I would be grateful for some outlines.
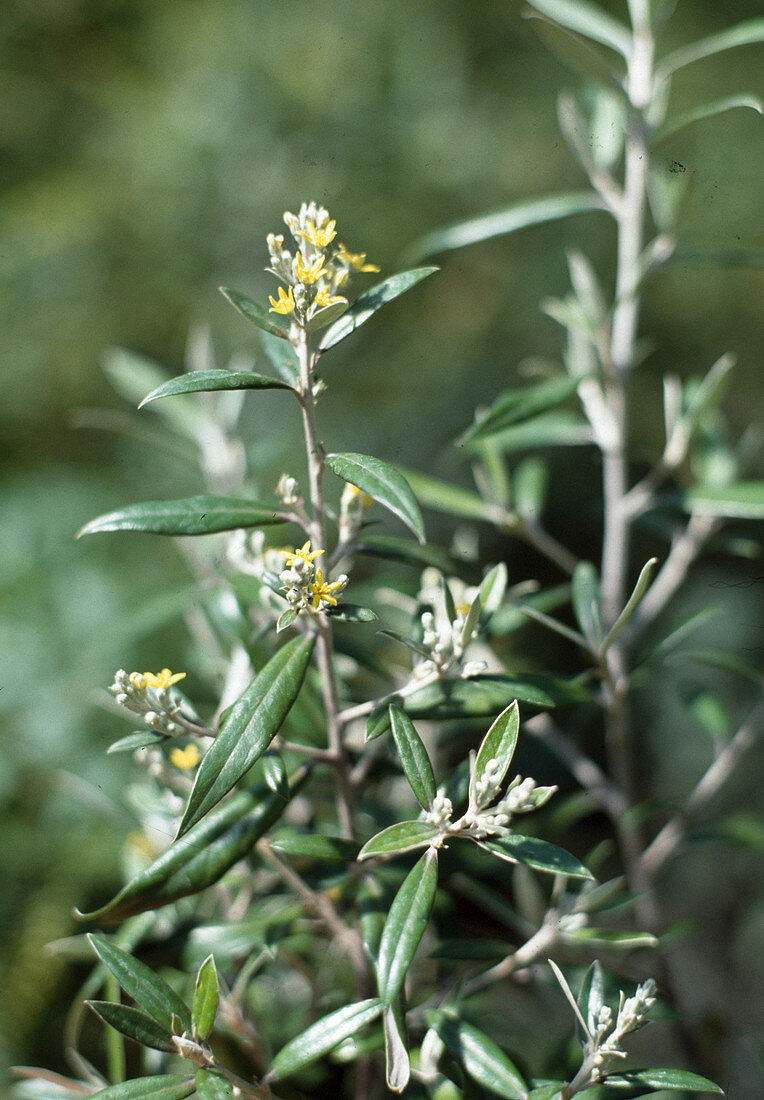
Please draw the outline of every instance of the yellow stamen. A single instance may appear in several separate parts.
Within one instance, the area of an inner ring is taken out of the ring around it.
[[[155,674],[148,672],[143,673],[143,686],[148,686],[155,689],[166,689],[186,676],[186,672],[173,674],[169,668],[163,668],[160,673]]]
[[[295,258],[294,269],[297,277],[304,285],[310,285],[314,283],[326,273],[326,269],[324,266],[324,257],[320,256],[311,262],[309,266],[305,266],[301,254],[298,253]]]
[[[282,286],[278,287],[278,301],[271,296],[269,298],[271,305],[270,312],[286,315],[294,311],[295,307],[295,302],[291,285],[286,292]]]
[[[302,236],[319,249],[324,249],[336,237],[336,220],[331,220],[322,228],[317,228],[312,221],[306,220],[306,230],[299,230],[298,235]]]
[[[197,766],[201,759],[201,755],[197,746],[193,743],[189,743],[184,749],[174,748],[170,754],[170,762],[177,768],[183,770],[189,770]]]

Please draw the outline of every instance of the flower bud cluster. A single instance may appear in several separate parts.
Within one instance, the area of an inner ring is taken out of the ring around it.
[[[298,481],[290,475],[283,473],[278,482],[275,489],[276,494],[284,505],[288,507],[292,507],[298,505],[302,499],[299,493]]]
[[[378,267],[366,263],[365,254],[352,254],[341,243],[329,248],[336,237],[336,222],[323,207],[312,202],[302,204],[298,215],[285,211],[284,220],[298,246],[292,251],[284,247],[284,235],[269,234],[267,240],[270,262],[269,270],[281,280],[277,299],[271,298],[271,311],[290,317],[303,328],[327,307],[347,305],[347,298],[337,292],[345,287],[352,273],[379,271]]]
[[[485,763],[479,776],[475,776],[476,759],[473,754],[470,763],[473,778],[470,787],[472,792],[468,809],[459,824],[474,837],[479,838],[495,835],[507,835],[514,815],[533,811],[545,803],[556,790],[556,786],[538,786],[532,778],[523,778],[518,775],[509,784],[503,798],[495,802],[503,783],[502,765],[500,761],[492,758]]]
[[[451,801],[442,790],[439,790],[436,795],[431,804],[429,810],[424,813],[423,817],[426,822],[438,828],[450,821],[453,813],[453,805]]]
[[[316,564],[316,559],[323,554],[325,550],[311,551],[311,544],[308,540],[302,547],[293,551],[279,551],[287,560],[286,566],[279,574],[286,599],[291,609],[298,613],[313,613],[325,611],[338,605],[336,595],[342,592],[347,585],[348,577],[343,573],[334,581],[325,580],[321,569]]]
[[[610,1059],[624,1057],[625,1053],[621,1048],[623,1037],[641,1026],[644,1022],[646,1016],[656,999],[656,984],[651,978],[639,985],[634,995],[628,998],[621,992],[618,1011],[615,1017],[611,1008],[603,1004],[593,1024],[590,1058],[595,1069],[599,1069]]]
[[[117,704],[129,711],[140,716],[145,724],[155,732],[169,736],[185,732],[188,724],[181,713],[183,701],[172,689],[172,684],[185,676],[185,672],[173,675],[168,668],[157,674],[132,672],[128,673],[121,669],[116,672],[114,680],[109,689],[115,697]]]

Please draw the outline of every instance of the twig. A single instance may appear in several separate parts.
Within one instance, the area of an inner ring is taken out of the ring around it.
[[[653,880],[661,868],[674,853],[684,837],[689,823],[713,798],[727,782],[741,758],[754,744],[764,716],[764,702],[760,702],[708,768],[691,792],[685,803],[675,815],[661,830],[644,852],[641,858],[644,873]]]

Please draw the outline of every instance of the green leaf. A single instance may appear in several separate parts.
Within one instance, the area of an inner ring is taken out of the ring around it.
[[[324,333],[319,345],[319,352],[323,352],[334,346],[353,332],[383,306],[399,296],[428,276],[437,271],[438,267],[428,266],[401,272],[389,277],[360,295],[344,314]]]
[[[419,735],[410,719],[398,706],[390,705],[389,710],[392,733],[404,772],[414,794],[422,807],[427,810],[436,796],[436,784],[431,762]]]
[[[356,624],[373,622],[378,621],[378,617],[374,611],[366,607],[349,603],[341,603],[334,607],[327,609],[327,613],[332,620],[340,622],[356,623]]]
[[[434,902],[437,885],[437,852],[430,848],[420,859],[408,874],[391,905],[380,942],[377,966],[379,996],[386,1004],[390,1004],[402,989],[405,978],[427,925]]]
[[[411,820],[396,823],[379,832],[362,847],[357,857],[359,861],[374,856],[389,854],[398,854],[427,845],[439,835],[438,829],[426,822],[418,820]]]
[[[741,23],[710,36],[673,51],[658,64],[655,75],[658,80],[664,80],[672,73],[693,62],[735,47],[764,42],[764,17],[758,17]]]
[[[196,980],[191,1013],[193,1036],[204,1042],[212,1031],[217,1013],[219,997],[217,973],[213,956],[210,954],[201,965]]]
[[[626,604],[600,646],[604,654],[617,636],[632,616],[643,598],[651,582],[654,571],[658,563],[658,558],[651,558],[642,569],[633,591]]]
[[[575,446],[589,444],[593,441],[591,429],[578,413],[566,410],[542,414],[529,420],[504,429],[491,436],[492,445],[501,453],[513,453],[517,451],[552,446]],[[479,451],[482,442],[467,444],[468,450]]]
[[[251,849],[254,844],[280,817],[287,804],[282,797],[269,791],[264,786],[252,791],[239,792],[211,813],[163,852],[151,865],[136,876],[108,903],[96,911],[77,915],[82,919],[115,922],[150,909],[155,909],[191,894],[198,893],[216,882]],[[291,791],[293,795],[309,774],[304,769],[292,778]]]
[[[288,628],[296,619],[298,616],[298,611],[295,609],[290,607],[283,612],[277,620],[276,629],[277,634]]]
[[[751,108],[760,114],[764,113],[764,105],[761,100],[756,97],[748,95],[731,95],[715,101],[692,108],[670,119],[664,124],[656,138],[656,143],[661,141],[691,124],[736,108]]]
[[[140,402],[139,409],[153,401],[170,396],[189,393],[253,389],[292,389],[287,383],[262,374],[246,372],[216,369],[204,371],[192,371],[171,379],[153,390]]]
[[[584,977],[581,988],[576,1002],[582,1017],[586,1022],[588,1033],[584,1033],[580,1021],[576,1018],[576,1027],[579,1041],[583,1044],[596,1033],[600,1010],[605,1002],[604,977],[599,961],[595,960],[589,967]]]
[[[609,1085],[618,1085],[647,1086],[655,1089],[684,1090],[722,1094],[724,1090],[708,1079],[687,1071],[671,1069],[646,1069],[606,1075],[602,1081]]]
[[[266,1077],[265,1081],[280,1080],[327,1053],[381,1015],[385,1006],[375,998],[371,998],[335,1011],[319,1020],[300,1035],[286,1044],[276,1056]]]
[[[277,510],[243,499],[205,495],[175,500],[144,502],[133,504],[98,517],[82,527],[77,536],[110,531],[132,531],[174,536],[203,535],[242,528],[277,524],[286,522]]]
[[[476,802],[477,783],[483,777],[490,763],[498,763],[498,768],[493,772],[497,789],[501,786],[510,764],[516,747],[519,729],[519,709],[516,699],[498,716],[484,737],[478,751],[474,769],[470,781],[470,801]]]
[[[196,1074],[196,1091],[200,1100],[233,1100],[233,1086],[225,1078],[202,1069],[199,1069]]]
[[[345,314],[348,308],[347,302],[338,302],[320,309],[310,317],[306,329],[307,333],[312,333],[332,323]]]
[[[764,519],[764,480],[737,482],[722,486],[698,486],[686,491],[683,496],[683,503],[686,510],[695,513],[745,519]]]
[[[262,330],[284,340],[288,340],[288,328],[274,318],[278,315],[272,315],[264,306],[254,302],[243,294],[226,287],[220,287],[219,290],[241,315]]]
[[[378,630],[378,634],[399,642],[404,645],[418,655],[428,659],[431,657],[431,654],[425,647],[415,640],[407,637],[399,632],[391,630]]]
[[[407,1038],[405,1020],[405,1009],[400,996],[395,999],[395,1003],[385,1007],[383,1023],[385,1046],[386,1080],[389,1090],[400,1094],[406,1087],[410,1078],[410,1061],[407,1046]]]
[[[561,26],[608,47],[625,57],[631,53],[631,35],[627,26],[615,19],[587,0],[527,0],[530,6]]]
[[[561,1092],[564,1082],[549,1082],[532,1089],[527,1095],[526,1100],[560,1100]]]
[[[541,414],[554,409],[569,399],[578,389],[581,379],[565,376],[552,379],[530,386],[505,391],[497,398],[478,422],[467,430],[460,442],[465,443],[472,443],[495,435],[522,422],[534,419]]]
[[[179,996],[166,982],[143,963],[115,945],[89,933],[88,939],[99,958],[135,1003],[145,1010],[154,1021],[171,1034],[175,1031],[173,1017],[180,1021],[183,1030],[190,1030],[191,1018],[188,1008]]]
[[[500,562],[487,573],[480,585],[479,590],[480,599],[484,612],[489,615],[493,614],[500,606],[504,598],[508,579],[508,571],[505,562]]]
[[[343,838],[316,834],[289,833],[272,839],[271,843],[272,847],[289,855],[303,858],[334,862],[349,863],[354,862],[358,856],[358,843]]]
[[[364,553],[407,564],[420,568],[431,566],[448,575],[461,575],[465,565],[458,562],[440,547],[429,545],[421,545],[408,539],[385,536],[364,536],[362,541],[354,547],[356,553]]]
[[[618,83],[617,74],[622,65],[613,63],[614,59],[609,55],[602,52],[588,39],[538,13],[528,9],[524,14],[531,20],[531,25],[546,47],[574,72],[585,77],[589,81],[604,85],[603,91],[608,88],[615,88],[623,97],[623,89]],[[612,146],[614,139],[612,135],[607,135],[609,139],[608,144]],[[592,154],[599,150],[593,145]]]
[[[581,192],[572,192],[519,201],[507,207],[432,232],[417,240],[407,252],[408,258],[419,259],[486,240],[530,226],[555,220],[575,214],[604,209],[599,197],[593,192]]]
[[[657,938],[649,933],[639,932],[620,932],[608,929],[586,928],[568,930],[563,933],[565,940],[584,945],[601,945],[634,949],[644,947],[657,947],[659,942]]]
[[[513,863],[523,863],[539,871],[565,875],[569,877],[592,879],[592,875],[587,868],[568,852],[554,845],[536,838],[522,836],[518,834],[512,834],[493,840],[480,841],[478,845],[500,858]]]
[[[444,1044],[463,1066],[469,1076],[480,1085],[494,1094],[507,1100],[525,1100],[527,1087],[515,1066],[495,1042],[469,1023],[444,1013],[433,1020],[432,1025]]]
[[[425,539],[422,517],[414,495],[404,477],[393,466],[374,457],[353,453],[340,454],[330,454],[326,456],[326,464],[334,473],[345,481],[355,485],[386,507],[403,521],[423,544]]]
[[[182,1100],[193,1095],[196,1089],[195,1080],[184,1075],[167,1074],[133,1080],[110,1086],[93,1094],[99,1100]]]
[[[199,767],[189,801],[179,828],[178,837],[182,836],[221,800],[246,773],[266,749],[284,721],[301,688],[314,643],[314,637],[305,635],[291,640],[269,660],[235,704]]]
[[[421,504],[434,510],[466,518],[482,520],[490,520],[496,508],[475,493],[411,469],[405,468],[401,470],[415,495]]]
[[[129,1006],[107,1002],[87,1000],[86,1004],[107,1024],[134,1041],[150,1048],[170,1053],[177,1053],[170,1034],[162,1028],[149,1016]]]
[[[603,636],[602,619],[600,600],[599,578],[595,568],[590,562],[582,561],[576,567],[572,580],[572,601],[576,619],[584,637],[593,651],[598,651],[601,645]]]
[[[109,754],[131,751],[141,748],[157,744],[166,740],[166,735],[153,732],[149,730],[139,730],[124,737],[110,745],[106,751]]]
[[[271,365],[288,385],[293,389],[299,381],[300,368],[298,356],[293,346],[288,341],[263,331],[259,335],[260,342]]]
[[[283,758],[277,753],[269,753],[262,759],[263,776],[267,787],[286,801],[289,799],[290,793],[288,773]]]

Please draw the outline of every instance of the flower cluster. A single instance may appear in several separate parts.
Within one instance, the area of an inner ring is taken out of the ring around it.
[[[337,594],[343,591],[349,578],[343,573],[335,582],[324,578],[321,568],[316,565],[316,559],[325,553],[323,549],[311,551],[311,543],[309,539],[300,549],[279,551],[286,559],[286,566],[279,575],[286,597],[291,609],[299,614],[304,612],[315,613],[337,606]]]
[[[340,242],[331,248],[336,237],[336,222],[322,206],[302,203],[298,216],[285,211],[284,220],[297,246],[293,252],[284,247],[284,235],[268,234],[267,241],[270,258],[270,271],[285,284],[278,287],[278,298],[270,297],[271,311],[291,318],[302,328],[311,323],[328,323],[339,313],[333,309],[322,318],[318,316],[324,310],[347,305],[347,298],[337,292],[344,289],[353,273],[379,272],[379,267],[366,263],[366,254],[353,254]]]
[[[477,838],[509,833],[513,816],[533,811],[543,805],[557,791],[557,786],[538,786],[532,778],[515,777],[507,787],[504,796],[497,801],[503,782],[504,769],[497,759],[488,759],[479,777],[475,775],[476,756],[470,754],[471,792],[468,808],[459,823],[462,830]]]
[[[185,677],[185,673],[173,673],[167,667],[156,674],[148,672],[142,673],[135,672],[129,673],[121,669],[116,672],[114,680],[109,689],[115,697],[116,703],[130,712],[140,715],[146,725],[155,732],[168,736],[173,736],[186,731],[194,724],[181,713],[185,701],[172,690],[172,685]]]
[[[632,997],[627,997],[621,990],[618,1010],[615,1016],[611,1007],[604,1004],[600,1007],[595,1019],[587,1021],[591,1037],[587,1054],[594,1069],[599,1070],[607,1061],[627,1056],[621,1047],[623,1037],[643,1025],[646,1016],[656,999],[656,984],[651,978],[640,984]]]
[[[420,602],[430,606],[421,616],[422,645],[429,653],[415,664],[414,676],[418,679],[437,673],[448,673],[461,664],[466,648],[477,637],[479,616],[470,615],[470,611],[478,594],[478,589],[468,589],[458,581],[450,582],[458,587],[459,602],[455,603],[453,618],[449,611],[443,589],[444,582],[436,570],[426,569],[422,576],[422,586],[419,597]],[[473,675],[484,668],[483,662],[470,662],[461,669],[465,676]],[[449,586],[452,598],[453,589]]]

